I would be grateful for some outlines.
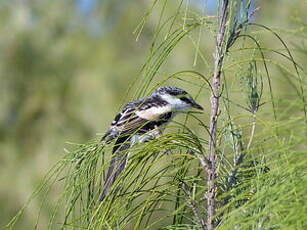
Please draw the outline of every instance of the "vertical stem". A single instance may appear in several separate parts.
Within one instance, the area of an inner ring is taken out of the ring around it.
[[[219,106],[221,79],[221,74],[224,56],[226,52],[226,49],[224,49],[225,38],[227,17],[228,17],[229,4],[228,0],[222,0],[222,5],[221,16],[218,30],[216,40],[216,45],[214,57],[215,59],[214,72],[212,80],[211,106],[210,128],[209,130],[210,134],[209,145],[209,160],[210,164],[208,164],[207,169],[207,182],[208,190],[206,195],[207,205],[207,229],[212,230],[215,228],[215,224],[214,217],[216,213],[216,202],[217,186],[216,182],[217,174],[216,168],[217,162],[216,146],[217,138],[217,123],[219,112]]]

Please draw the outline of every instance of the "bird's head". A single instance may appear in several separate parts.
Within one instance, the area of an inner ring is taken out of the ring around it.
[[[174,111],[182,111],[191,108],[195,108],[201,110],[203,110],[202,106],[201,106],[195,102],[193,98],[184,90],[177,87],[167,86],[163,87],[161,87],[155,90],[153,94],[154,97],[154,95],[159,96],[164,100],[170,104],[171,104]]]

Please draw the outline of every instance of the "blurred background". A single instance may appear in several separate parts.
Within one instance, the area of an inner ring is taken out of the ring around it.
[[[158,11],[153,13],[147,22],[138,40],[133,32],[154,1],[136,0],[74,0],[1,0],[0,5],[0,174],[0,227],[4,226],[28,200],[31,194],[51,167],[65,154],[64,148],[72,148],[67,142],[83,143],[104,132],[120,106],[131,98],[134,93],[127,94],[128,87],[139,74],[148,54],[158,20]],[[295,35],[299,31],[306,30],[307,14],[307,3],[303,0],[260,0],[255,2],[255,6],[261,6],[255,17],[255,21],[273,28],[277,28],[286,42],[294,51],[294,55],[298,63],[305,64],[307,60],[306,51],[300,49],[306,46],[306,37]],[[159,74],[166,76],[178,71],[189,69],[207,73],[204,65],[194,62],[195,48],[187,38],[176,49],[176,55],[171,55]],[[57,194],[57,189],[47,197],[38,197],[31,204],[15,229],[27,229],[35,223],[39,211],[43,220],[48,220],[51,212],[47,205],[40,212],[41,200],[52,200]],[[190,0],[186,5],[191,9],[211,15],[216,14],[216,0]],[[208,60],[212,60],[214,42],[211,36],[206,42],[200,44]],[[270,36],[263,34],[261,38],[263,46],[277,49],[282,47]],[[287,81],[280,79],[274,86],[278,93],[291,90]],[[180,1],[173,1],[167,5],[171,15],[172,3],[175,10]],[[201,102],[207,106],[208,102],[204,97]],[[280,74],[276,69],[275,74]]]

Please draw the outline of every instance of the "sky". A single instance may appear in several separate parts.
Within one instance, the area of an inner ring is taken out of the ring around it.
[[[77,7],[80,11],[81,15],[85,16],[85,20],[89,23],[87,25],[89,30],[94,34],[98,34],[105,33],[112,29],[120,17],[122,13],[118,13],[115,15],[109,15],[105,18],[103,26],[95,18],[91,17],[92,13],[96,6],[98,2],[103,3],[107,3],[115,0],[77,0]],[[193,4],[197,7],[202,10],[204,9],[206,14],[210,15],[214,15],[215,14],[217,10],[218,0],[185,0],[186,3]],[[117,8],[117,12],[122,12],[125,8],[125,4],[127,5],[129,2],[134,0],[122,0],[126,3],[124,4],[119,4]],[[257,0],[253,0],[254,3]],[[146,1],[148,0],[143,0]],[[247,1],[249,0],[244,0]]]
[[[95,6],[97,2],[97,0],[78,0],[77,3],[79,8],[83,13],[87,14],[91,12],[91,11]],[[207,5],[209,13],[210,12],[215,11],[215,10],[217,7],[217,0],[187,0],[191,2],[191,3],[195,3],[196,5],[200,5],[203,3],[205,3]],[[103,1],[111,1],[109,0],[100,0]]]

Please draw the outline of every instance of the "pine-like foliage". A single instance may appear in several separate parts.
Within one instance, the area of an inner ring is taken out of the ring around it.
[[[131,93],[135,98],[150,94],[157,86],[172,83],[184,84],[193,90],[195,97],[206,98],[208,104],[212,89],[211,78],[215,71],[211,64],[214,60],[206,57],[203,43],[208,41],[207,34],[224,37],[218,49],[219,55],[223,55],[221,66],[221,80],[219,113],[217,118],[219,122],[214,147],[217,160],[216,171],[217,175],[215,197],[216,207],[214,221],[214,229],[306,229],[307,199],[306,114],[306,73],[294,59],[287,45],[276,32],[263,25],[252,23],[253,17],[257,13],[250,1],[236,0],[234,1],[220,1],[220,13],[227,2],[224,31],[218,29],[224,16],[211,17],[202,15],[189,9],[189,4],[181,1],[171,17],[166,18],[168,1],[154,1],[153,5],[136,30],[137,37],[141,36],[142,29],[155,10],[160,12],[159,20],[148,57],[144,64],[140,74],[131,87]],[[48,225],[44,229],[172,229],[207,229],[208,207],[206,199],[207,189],[207,171],[210,136],[208,120],[204,114],[186,113],[184,121],[172,123],[163,136],[148,143],[136,145],[128,150],[130,155],[127,167],[118,178],[104,202],[99,201],[106,169],[109,164],[112,145],[104,145],[98,139],[86,144],[77,145],[73,151],[69,151],[65,156],[48,174],[42,184],[34,194],[46,193],[56,184],[62,184],[63,188]],[[195,63],[206,68],[203,73],[193,70],[180,70],[163,78],[157,77],[170,56],[176,54],[175,47],[184,40],[191,42],[196,46]],[[274,83],[279,77],[290,81],[294,89],[293,100],[288,100],[275,90]],[[262,47],[260,34],[267,33],[281,45],[282,51]],[[287,62],[281,63],[268,56],[269,51],[284,58]],[[26,205],[7,227],[13,228],[15,223],[26,210]],[[270,70],[277,67],[280,71],[276,77]],[[205,113],[210,114],[209,106]]]

